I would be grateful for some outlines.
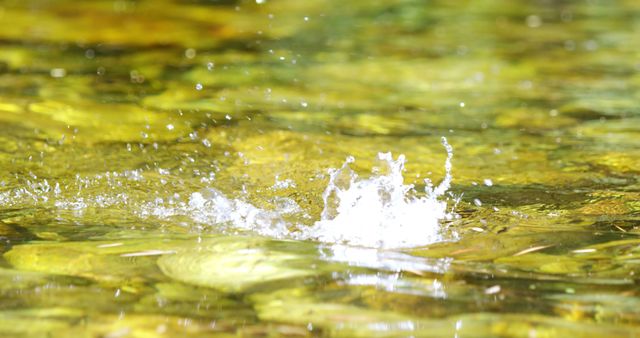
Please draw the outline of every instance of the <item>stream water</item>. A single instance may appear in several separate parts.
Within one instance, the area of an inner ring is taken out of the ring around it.
[[[567,337],[627,337],[640,335],[640,298],[636,271],[640,272],[640,50],[640,3],[630,0],[546,1],[439,1],[231,0],[77,1],[0,1],[0,336],[5,337]]]

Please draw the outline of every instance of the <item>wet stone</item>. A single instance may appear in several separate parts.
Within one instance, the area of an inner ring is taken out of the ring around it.
[[[272,283],[281,283],[306,277],[317,276],[321,271],[311,267],[313,255],[296,253],[297,249],[292,252],[270,249],[268,240],[258,238],[228,237],[223,239],[203,241],[192,249],[180,251],[173,255],[168,255],[158,260],[159,267],[167,276],[185,283],[214,288],[226,292],[245,292],[258,285]],[[284,242],[294,248],[306,248],[306,245]]]

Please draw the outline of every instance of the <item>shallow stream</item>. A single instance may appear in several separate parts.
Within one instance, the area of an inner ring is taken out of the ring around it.
[[[445,1],[227,0],[81,1],[7,0],[0,2],[0,336],[5,337],[538,337],[627,337],[640,335],[640,127],[640,2],[631,0],[545,1]]]

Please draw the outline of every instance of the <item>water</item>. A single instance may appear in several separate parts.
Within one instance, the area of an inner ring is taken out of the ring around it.
[[[463,1],[311,2],[289,1],[7,1],[0,3],[0,333],[3,337],[291,336],[548,337],[626,337],[638,334],[638,171],[638,95],[640,84],[638,52],[640,6],[634,1]]]
[[[289,222],[284,216],[291,214],[301,214],[305,211],[291,198],[278,198],[276,203],[271,209],[262,209],[253,205],[242,198],[229,198],[215,188],[215,177],[200,181],[210,186],[183,199],[178,193],[163,199],[158,191],[153,201],[141,199],[136,200],[122,188],[129,184],[148,180],[141,170],[119,172],[108,172],[89,178],[77,177],[70,186],[59,182],[51,183],[46,179],[27,182],[24,187],[4,191],[0,196],[0,200],[7,207],[46,207],[54,213],[74,212],[74,216],[82,216],[89,210],[97,208],[116,209],[130,212],[129,217],[135,217],[142,221],[170,221],[180,217],[189,219],[190,223],[243,231],[276,239],[291,238],[316,240],[331,243],[383,248],[415,247],[455,238],[455,231],[444,237],[439,220],[455,218],[454,207],[441,200],[451,185],[451,176],[453,150],[443,136],[442,142],[447,152],[444,180],[435,188],[429,179],[424,180],[425,186],[423,196],[417,196],[413,185],[405,185],[403,175],[405,159],[401,154],[395,161],[391,153],[378,153],[382,168],[375,167],[376,174],[368,179],[361,179],[348,166],[356,159],[349,157],[340,169],[330,169],[328,184],[322,196],[324,206],[319,220],[309,223],[310,216],[296,219],[301,223]],[[277,175],[272,190],[296,188],[292,180],[279,181]],[[111,191],[90,192],[103,184]],[[169,171],[158,169],[159,175],[168,175]],[[166,180],[162,179],[160,183],[166,185]]]
[[[394,161],[391,153],[378,153],[378,159],[382,162],[383,168],[375,168],[384,172],[368,179],[361,179],[348,167],[354,160],[350,156],[340,169],[331,171],[328,185],[323,194],[324,208],[321,215],[321,219],[310,228],[303,228],[304,237],[331,243],[343,243],[362,246],[384,248],[397,248],[423,246],[444,240],[439,220],[453,218],[455,214],[448,210],[447,202],[439,200],[450,187],[452,178],[451,169],[452,148],[443,136],[442,142],[447,151],[445,179],[436,187],[432,187],[431,182],[426,178],[424,196],[416,197],[413,185],[405,185],[403,175],[405,158],[402,154]],[[448,236],[455,239],[455,232]]]

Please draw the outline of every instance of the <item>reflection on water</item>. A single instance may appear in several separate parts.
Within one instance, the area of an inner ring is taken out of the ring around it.
[[[378,249],[337,244],[320,246],[320,258],[324,260],[345,263],[352,266],[371,268],[380,270],[395,271],[405,271],[416,272],[420,274],[424,272],[431,272],[440,274],[444,274],[449,268],[451,262],[451,258],[446,258],[431,260],[426,259],[422,257],[417,257],[400,252],[394,251],[383,251]]]
[[[627,337],[638,332],[637,294],[640,194],[638,157],[640,72],[639,60],[640,8],[636,1],[430,1],[395,0],[383,2],[291,1],[7,1],[0,3],[0,333],[8,337],[285,336],[488,336]],[[457,154],[452,165],[450,147],[439,142],[443,135]]]

